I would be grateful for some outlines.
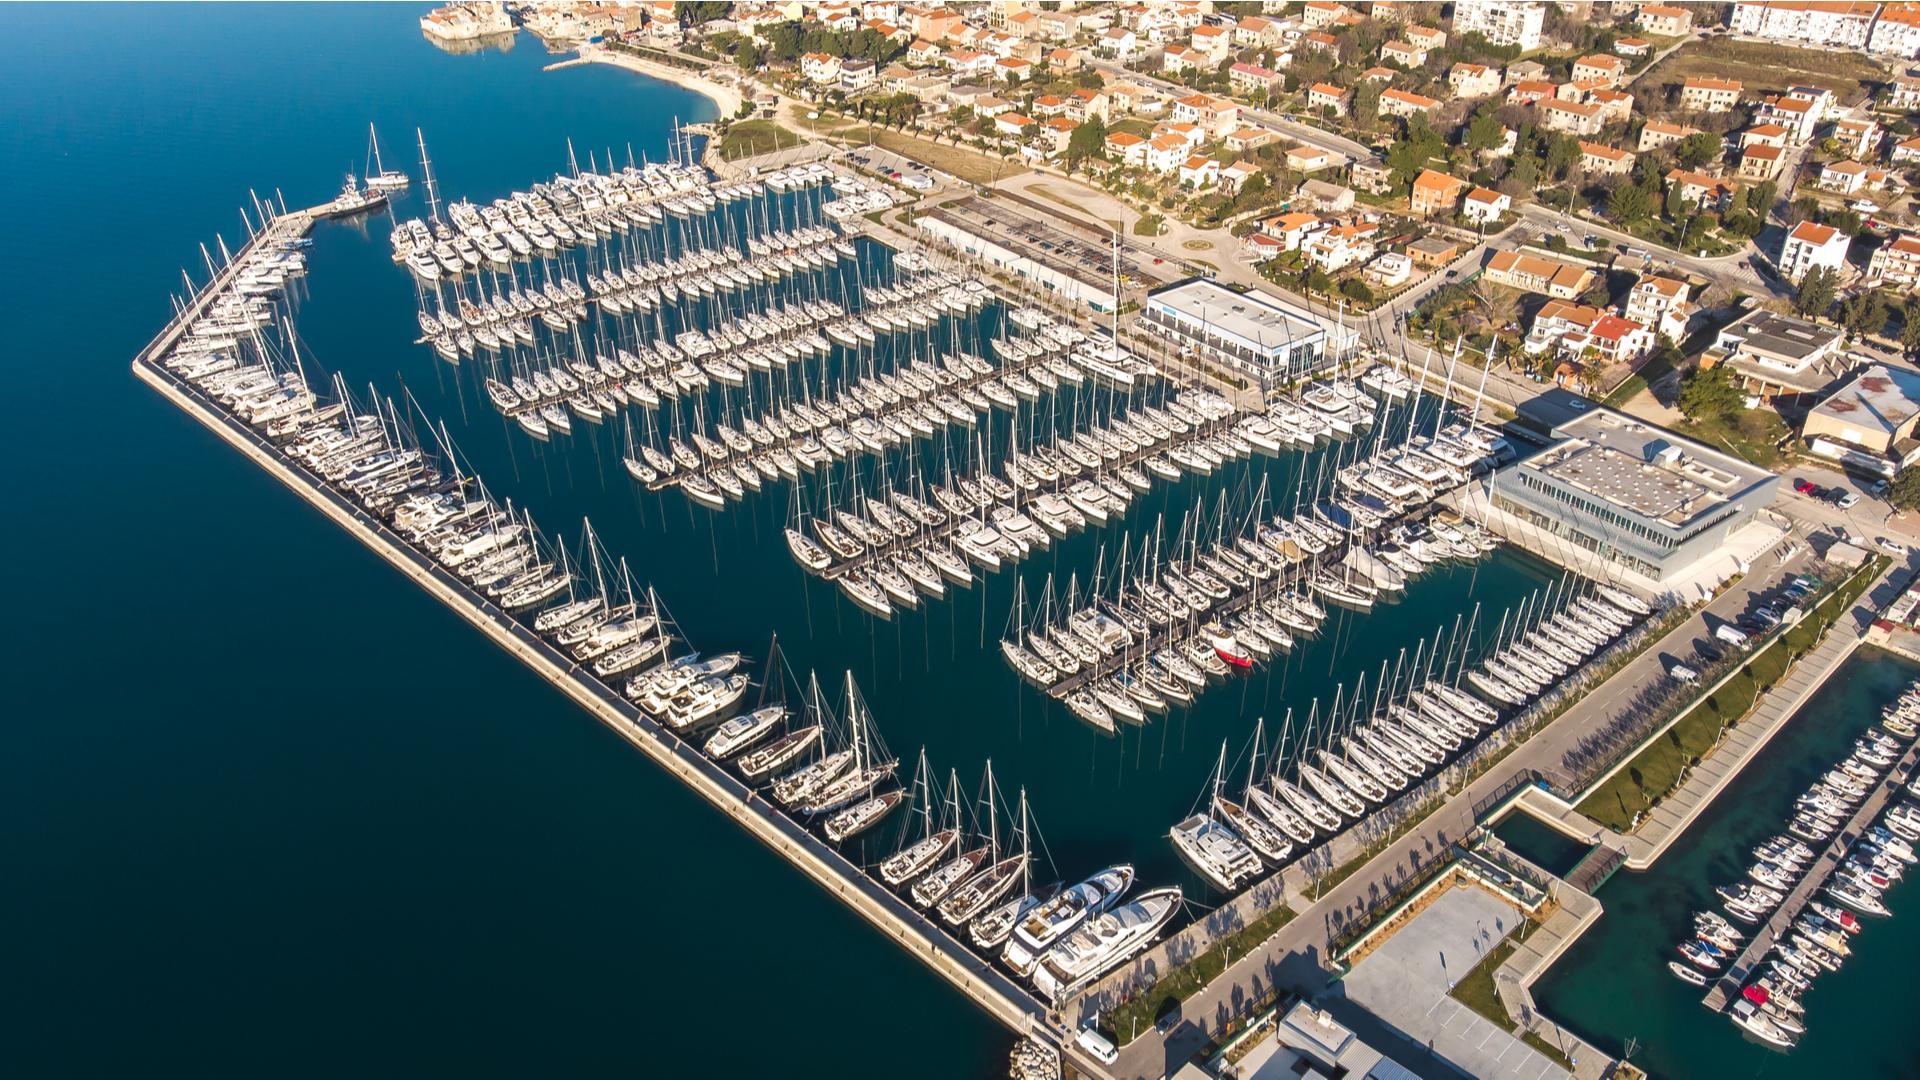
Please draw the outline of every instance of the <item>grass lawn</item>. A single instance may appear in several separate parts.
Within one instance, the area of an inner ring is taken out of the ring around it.
[[[1748,93],[1785,90],[1794,85],[1807,84],[1831,90],[1844,101],[1854,101],[1866,93],[1865,83],[1883,82],[1887,75],[1881,66],[1860,53],[1796,48],[1777,44],[1704,37],[1686,45],[1654,67],[1636,83],[1637,90],[1648,91],[1692,77],[1707,76],[1741,80]]]
[[[719,151],[723,159],[728,160],[765,154],[798,146],[804,141],[800,135],[766,118],[733,122],[722,139]]]
[[[1718,417],[1685,421],[1678,426],[1681,433],[1704,442],[1760,467],[1771,469],[1779,465],[1782,459],[1779,443],[1791,434],[1791,429],[1772,409],[1749,409],[1731,418]]]
[[[1243,957],[1286,925],[1294,916],[1293,910],[1279,904],[1247,926],[1219,941],[1188,963],[1170,971],[1146,991],[1116,1008],[1107,1018],[1106,1023],[1116,1045],[1124,1046],[1142,1030],[1149,1030],[1163,1011],[1198,992],[1227,968],[1227,954]]]
[[[1515,1024],[1498,998],[1493,975],[1516,948],[1514,938],[1510,936],[1493,947],[1478,964],[1456,983],[1451,992],[1451,996],[1504,1031],[1511,1031]],[[1523,1041],[1563,1068],[1571,1068],[1571,1061],[1552,1043],[1530,1031],[1522,1036]]]
[[[1738,673],[1639,752],[1625,768],[1620,770],[1578,805],[1577,811],[1620,833],[1631,830],[1636,815],[1651,808],[1654,799],[1664,797],[1676,787],[1685,768],[1697,757],[1704,757],[1716,745],[1724,722],[1742,717],[1757,699],[1760,688],[1776,683],[1787,670],[1789,659],[1813,648],[1830,625],[1855,602],[1877,574],[1884,561],[1877,558],[1761,652],[1751,656]]]
[[[1097,218],[1085,205],[1085,200],[1077,195],[1073,190],[1036,183],[1029,183],[1025,188],[1026,192],[1058,204],[1092,221],[1097,221],[1119,231],[1124,224],[1117,220]]]
[[[1130,117],[1115,122],[1107,127],[1108,134],[1128,133],[1144,138],[1151,137],[1155,125],[1150,121],[1140,118]]]

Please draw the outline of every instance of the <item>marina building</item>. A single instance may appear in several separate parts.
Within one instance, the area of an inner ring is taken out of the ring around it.
[[[1365,1041],[1326,1011],[1302,1001],[1275,1019],[1274,1035],[1261,1041],[1242,1059],[1235,1074],[1248,1080],[1291,1080],[1295,1078],[1342,1077],[1352,1080],[1411,1080],[1417,1075]],[[1191,1063],[1174,1074],[1173,1080],[1211,1080],[1212,1074]]]
[[[1358,334],[1353,328],[1329,327],[1312,315],[1259,291],[1237,292],[1204,278],[1191,278],[1150,293],[1143,308],[1144,327],[1173,343],[1180,350],[1245,375],[1267,390],[1306,378],[1331,365],[1356,343]]]
[[[1780,477],[1713,449],[1573,395],[1551,393],[1540,408],[1560,410],[1544,419],[1549,448],[1498,472],[1492,482],[1493,506],[1540,532],[1573,544],[1655,583],[1685,577],[1716,553],[1774,499]]]

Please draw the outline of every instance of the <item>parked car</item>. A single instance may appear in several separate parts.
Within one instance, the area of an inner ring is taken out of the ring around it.
[[[1908,553],[1907,546],[1888,537],[1880,537],[1876,542],[1879,547],[1888,554],[1898,557],[1905,557]]]
[[[1812,494],[1816,489],[1816,485],[1811,481],[1803,477],[1795,479],[1794,484],[1794,489],[1797,493],[1806,494]]]
[[[1670,676],[1680,683],[1690,685],[1698,682],[1699,673],[1693,669],[1684,665],[1675,664],[1669,672]]]
[[[1712,639],[1703,639],[1695,643],[1695,652],[1709,663],[1721,661],[1726,655],[1725,649],[1719,643]]]
[[[1868,491],[1875,496],[1881,496],[1886,493],[1890,485],[1888,479],[1879,479],[1869,486]]]
[[[1835,505],[1842,509],[1849,509],[1859,503],[1860,497],[1857,493],[1849,491],[1842,491],[1835,500]]]
[[[1743,647],[1749,642],[1749,635],[1737,627],[1731,624],[1723,624],[1714,629],[1714,636],[1725,643],[1738,647]]]

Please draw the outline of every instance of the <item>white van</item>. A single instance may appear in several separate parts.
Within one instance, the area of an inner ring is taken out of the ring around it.
[[[1713,636],[1731,645],[1742,647],[1748,643],[1749,635],[1731,624],[1723,624],[1715,629]]]
[[[1090,1055],[1103,1064],[1110,1065],[1117,1061],[1117,1048],[1105,1038],[1091,1025],[1081,1029],[1075,1039],[1076,1044]]]

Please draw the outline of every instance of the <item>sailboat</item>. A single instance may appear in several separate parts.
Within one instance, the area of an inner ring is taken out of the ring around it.
[[[931,791],[923,748],[920,768],[916,783],[920,790],[920,801],[924,835],[921,839],[905,847],[882,863],[880,869],[881,879],[889,885],[897,887],[927,871],[954,846],[960,837],[957,776],[949,786],[954,800],[951,808],[953,824],[935,831],[933,827]]]
[[[363,169],[365,186],[372,191],[388,192],[405,189],[410,185],[410,179],[404,171],[386,169],[381,161],[374,125],[369,123],[369,164]]]
[[[940,902],[938,910],[942,919],[950,926],[964,925],[1007,892],[1019,880],[1030,853],[1026,850],[1027,822],[1027,803],[1024,788],[1020,795],[1021,823],[1020,832],[1022,847],[1019,854],[995,861],[958,887]],[[990,850],[997,851],[997,819],[992,806],[993,787],[989,760],[987,785],[989,801]]]

